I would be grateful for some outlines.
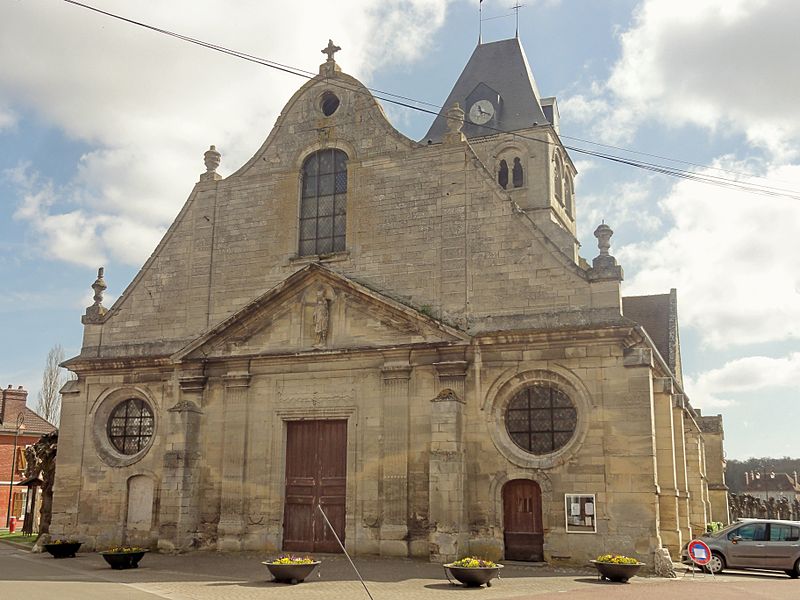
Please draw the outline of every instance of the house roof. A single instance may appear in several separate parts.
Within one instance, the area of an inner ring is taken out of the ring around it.
[[[467,113],[469,108],[466,103],[471,94],[482,84],[495,91],[501,97],[501,107],[496,121],[491,121],[486,128],[473,124],[466,120],[462,131],[468,138],[494,134],[499,130],[509,132],[549,123],[542,108],[538,89],[519,39],[513,38],[489,43],[478,44],[435,120],[423,140],[440,141],[448,130],[445,113],[457,101]]]
[[[56,430],[56,427],[41,417],[31,409],[25,407],[23,410],[24,418],[23,422],[25,425],[25,435],[39,434],[43,435]],[[10,414],[0,426],[0,434],[8,433],[13,434],[16,430],[16,424],[17,414]]]
[[[795,481],[792,476],[786,473],[775,473],[775,478],[772,479],[762,473],[761,479],[751,479],[744,487],[744,492],[790,492],[800,494],[800,486]]]

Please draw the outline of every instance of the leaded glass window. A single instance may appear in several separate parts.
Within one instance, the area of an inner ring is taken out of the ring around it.
[[[345,250],[347,174],[347,155],[338,149],[326,149],[317,152],[308,157],[303,165],[299,236],[299,256],[328,254]]]
[[[152,410],[146,402],[137,398],[130,398],[117,405],[112,411],[108,421],[107,430],[109,440],[116,450],[125,455],[135,455],[147,446],[154,432],[154,419]]]
[[[519,391],[510,401],[505,414],[505,424],[509,435],[516,445],[532,454],[539,455],[549,454],[565,446],[573,437],[577,424],[577,412],[575,406],[567,395],[558,389],[547,385],[535,385]]]

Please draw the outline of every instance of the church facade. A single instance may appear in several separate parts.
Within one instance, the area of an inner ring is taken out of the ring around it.
[[[64,364],[79,376],[64,387],[52,532],[81,538],[89,548],[133,543],[168,551],[193,549],[336,552],[340,541],[355,554],[411,556],[443,561],[469,554],[530,561],[579,562],[611,550],[650,561],[663,545],[673,553],[712,520],[727,521],[721,420],[695,412],[682,390],[675,294],[622,299],[622,269],[610,253],[611,229],[602,223],[595,232],[599,248],[591,264],[578,255],[573,165],[559,138],[556,99],[541,98],[518,39],[478,45],[426,137],[417,143],[395,130],[368,89],[338,68],[331,43],[319,73],[291,97],[265,142],[249,162],[224,179],[216,171],[222,157],[213,146],[205,155],[206,170],[154,253],[111,308],[103,307],[104,273],[94,282],[95,303],[85,311],[82,353]]]

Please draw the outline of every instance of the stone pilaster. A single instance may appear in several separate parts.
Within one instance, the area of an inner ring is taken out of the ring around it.
[[[704,476],[702,468],[702,441],[699,430],[690,415],[684,414],[684,424],[686,435],[686,453],[687,475],[689,491],[689,518],[693,535],[697,536],[704,532],[707,521],[706,506],[704,500]]]
[[[656,446],[657,476],[659,488],[659,528],[663,546],[668,548],[672,557],[678,557],[683,542],[679,526],[678,495],[675,450],[675,442],[672,413],[673,378],[655,378],[654,383],[654,411]]]
[[[725,478],[725,462],[723,446],[724,434],[722,418],[719,414],[715,416],[699,416],[697,420],[703,433],[706,463],[706,473],[708,485],[711,520],[728,524],[729,519],[728,489]]]
[[[672,413],[675,456],[679,528],[683,540],[690,540],[692,536],[689,514],[689,490],[686,459],[686,437],[684,427],[683,414],[684,396],[676,393],[673,397]]]
[[[224,383],[223,408],[224,422],[223,437],[220,518],[218,526],[218,550],[240,550],[242,542],[241,537],[245,530],[244,509],[244,474],[247,437],[247,411],[250,376],[247,364],[237,364],[223,378]]]
[[[167,411],[168,428],[163,465],[162,488],[160,503],[158,548],[163,551],[188,550],[194,547],[199,524],[200,462],[199,440],[203,393],[207,378],[200,372],[179,375],[180,396],[178,402]]]
[[[430,501],[429,520],[431,531],[429,540],[431,561],[444,562],[456,559],[466,550],[468,538],[466,528],[465,483],[465,453],[463,436],[464,424],[464,398],[466,362],[452,357],[445,357],[450,359],[435,364],[441,392],[431,402],[431,443],[429,463],[429,497]]]
[[[397,354],[387,353],[382,371],[383,423],[382,501],[383,505],[383,516],[380,532],[380,554],[390,556],[408,556],[408,455],[409,433],[409,382],[411,371],[408,351]]]

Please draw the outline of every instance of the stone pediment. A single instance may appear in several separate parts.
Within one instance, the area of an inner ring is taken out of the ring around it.
[[[300,352],[316,352],[458,342],[469,340],[467,334],[444,324],[414,309],[387,297],[317,264],[311,264],[297,272],[214,327],[173,355],[173,360],[294,354]]]

